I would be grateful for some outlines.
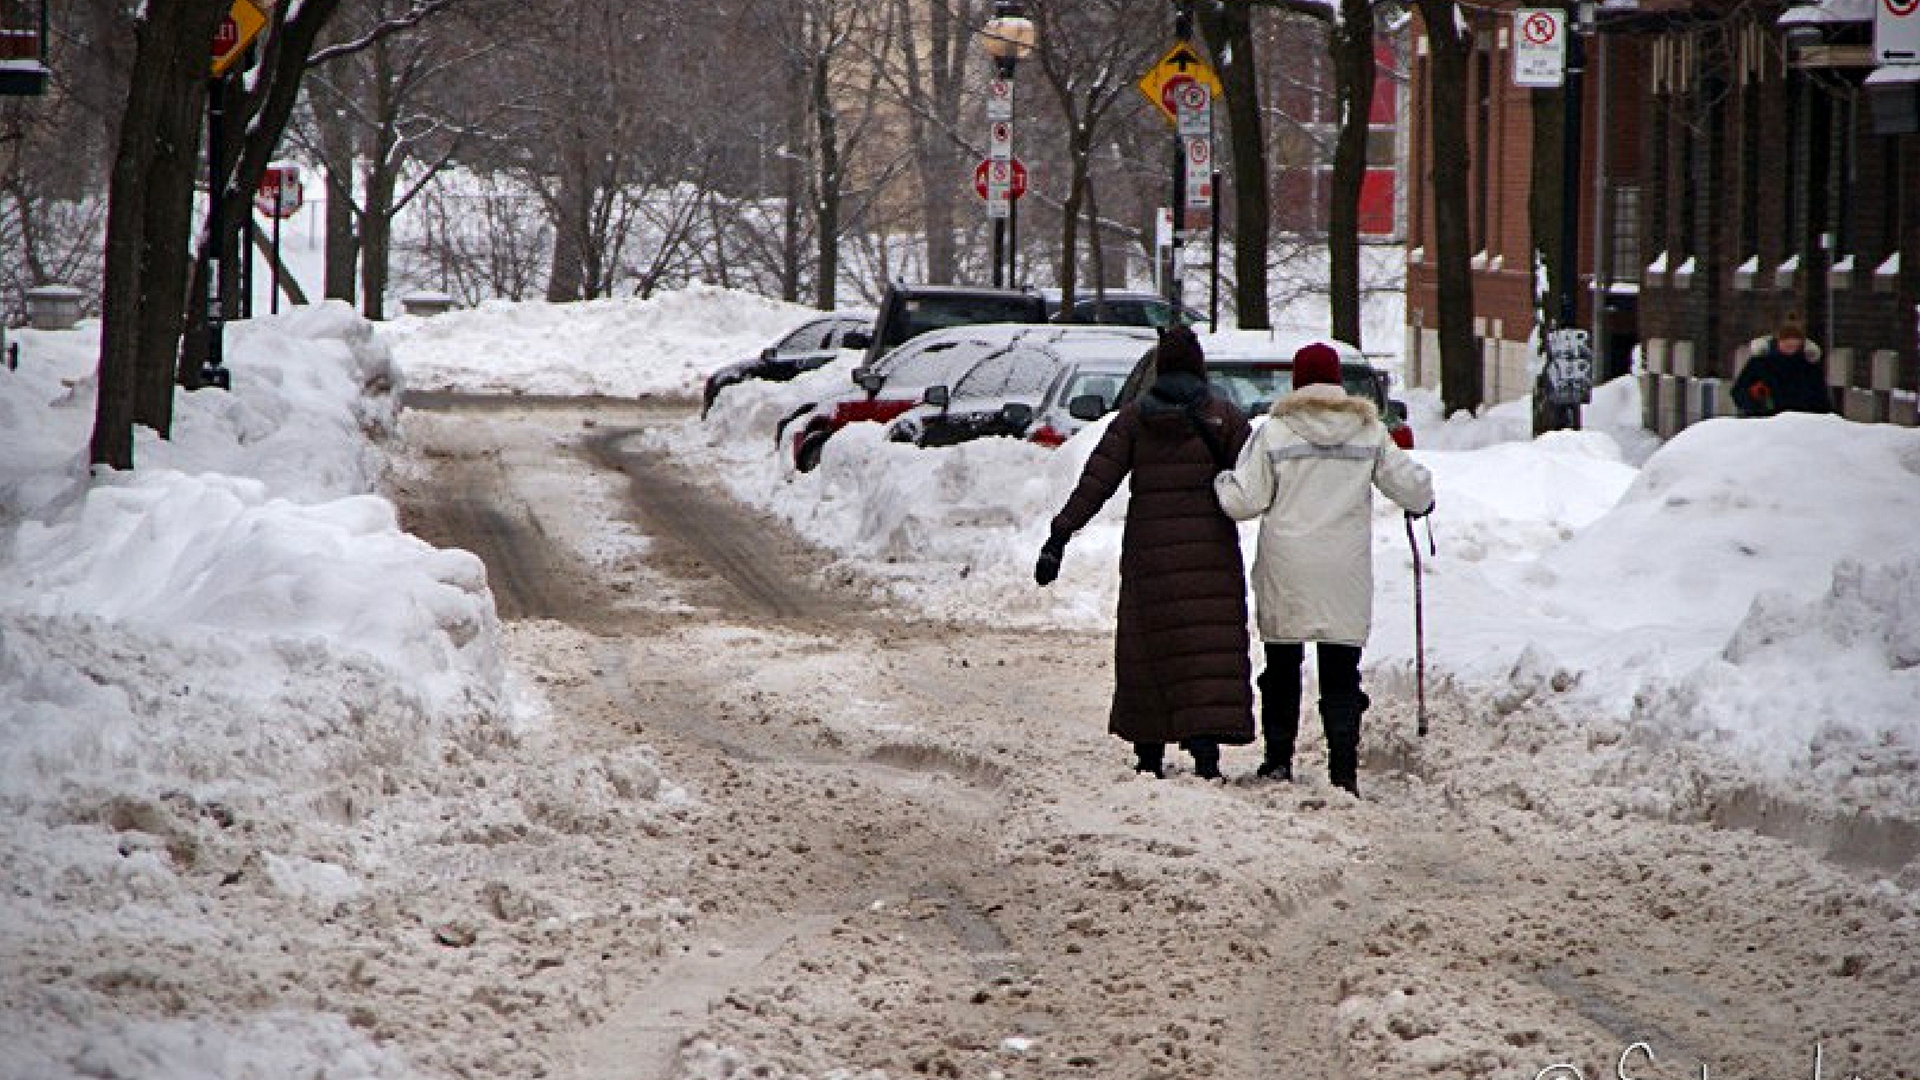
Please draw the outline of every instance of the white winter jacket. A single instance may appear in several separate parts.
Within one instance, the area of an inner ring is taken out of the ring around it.
[[[1223,510],[1236,521],[1262,517],[1252,579],[1260,635],[1268,642],[1323,642],[1362,646],[1369,636],[1372,604],[1371,493],[1374,486],[1405,510],[1423,513],[1434,505],[1430,473],[1392,442],[1374,404],[1329,384],[1300,389],[1274,403],[1271,420],[1246,443],[1233,470],[1216,475],[1215,491]]]

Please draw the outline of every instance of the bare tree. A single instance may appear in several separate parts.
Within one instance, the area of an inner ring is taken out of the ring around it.
[[[1447,412],[1477,410],[1483,399],[1480,358],[1476,355],[1472,329],[1471,239],[1468,224],[1468,149],[1466,115],[1466,76],[1471,37],[1455,0],[1419,0],[1417,9],[1428,38],[1430,58],[1427,108],[1433,167],[1431,204],[1434,218],[1442,401]]]
[[[351,300],[351,268],[334,266],[333,245],[357,252],[364,315],[382,319],[391,275],[393,221],[452,160],[479,123],[471,117],[487,109],[483,100],[436,100],[433,92],[461,67],[484,61],[497,47],[425,21],[447,8],[428,11],[393,0],[349,0],[337,29],[351,36],[319,51],[312,60],[312,120],[295,137],[322,162],[328,178],[330,212],[336,202],[354,227],[350,238],[329,232],[330,275]],[[397,26],[417,13],[403,28],[379,34],[380,27]],[[352,184],[353,162],[359,164],[359,183]]]
[[[1267,268],[1271,226],[1267,146],[1260,108],[1259,64],[1253,31],[1252,2],[1225,2],[1208,5],[1201,13],[1201,27],[1219,68],[1225,99],[1229,139],[1229,159],[1233,177],[1235,309],[1240,326],[1261,330],[1271,325]]]
[[[1094,203],[1092,167],[1093,152],[1109,120],[1129,105],[1138,111],[1134,82],[1151,61],[1156,42],[1139,30],[1165,9],[1157,0],[1045,0],[1033,6],[1039,28],[1039,60],[1066,126],[1069,177],[1061,210],[1061,243],[1057,274],[1063,308],[1071,308],[1077,289],[1078,233],[1087,204]]]
[[[896,0],[894,19],[899,67],[897,89],[907,108],[909,136],[913,144],[926,253],[926,281],[937,283],[953,282],[958,265],[956,222],[960,194],[964,189],[964,140],[958,136],[967,63],[982,4],[975,0]]]

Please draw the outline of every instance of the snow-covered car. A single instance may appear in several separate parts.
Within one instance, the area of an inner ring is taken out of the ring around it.
[[[730,364],[713,372],[705,382],[701,417],[706,418],[721,390],[748,380],[790,381],[801,374],[827,365],[846,352],[864,350],[869,346],[874,319],[873,312],[840,312],[809,320],[764,349],[757,357]]]
[[[808,404],[782,420],[776,432],[776,442],[786,442],[789,425],[800,422],[790,439],[794,464],[802,472],[814,469],[827,439],[848,423],[863,421],[888,422],[919,402],[925,383],[909,387],[911,394],[881,396],[879,389],[904,367],[917,365],[920,357],[958,348],[954,339],[940,338],[941,332],[985,325],[1045,323],[1046,307],[1041,295],[1034,291],[895,283],[888,288],[868,344],[866,363],[853,374],[861,393]],[[931,349],[920,340],[928,335],[938,339]]]
[[[1340,341],[1260,331],[1238,331],[1200,336],[1213,389],[1254,418],[1265,414],[1276,400],[1292,390],[1293,355],[1302,347],[1317,340],[1339,353],[1343,385],[1349,394],[1373,400],[1396,445],[1409,449],[1415,444],[1404,403],[1390,397],[1390,375],[1374,367],[1357,348]],[[1143,357],[1120,392],[1115,408],[1135,399],[1149,385],[1154,374],[1152,354]]]
[[[1116,390],[1127,371],[1157,339],[1153,331],[1142,328],[1110,326],[1055,325],[1017,328],[998,347],[982,355],[950,383],[931,383],[922,391],[922,402],[891,422],[888,438],[923,446],[947,446],[987,436],[1028,437],[1039,411],[1055,394],[1065,373],[1083,367],[1118,371],[1112,382]]]
[[[1029,440],[1048,446],[1060,446],[1089,423],[1111,411],[1129,374],[1139,362],[1139,355],[1106,357],[1092,356],[1079,359],[1062,369],[1044,395],[1028,434]],[[1150,347],[1151,339],[1143,343]]]

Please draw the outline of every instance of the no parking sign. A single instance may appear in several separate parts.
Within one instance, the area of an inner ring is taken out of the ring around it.
[[[1556,9],[1521,8],[1513,13],[1513,79],[1516,86],[1530,88],[1557,88],[1563,84],[1566,52],[1565,13]]]

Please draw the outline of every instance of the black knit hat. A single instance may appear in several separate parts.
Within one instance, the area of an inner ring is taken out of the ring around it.
[[[1204,354],[1196,335],[1188,327],[1177,325],[1160,330],[1157,350],[1156,369],[1161,374],[1183,372],[1203,377],[1206,373]]]

